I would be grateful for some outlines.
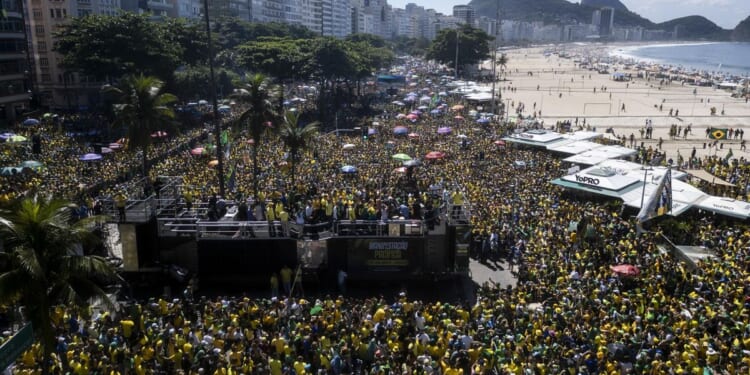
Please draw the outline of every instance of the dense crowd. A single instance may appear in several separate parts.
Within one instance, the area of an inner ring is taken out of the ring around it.
[[[483,257],[509,257],[518,263],[516,287],[488,283],[477,288],[476,302],[413,300],[407,293],[363,299],[340,296],[249,298],[234,296],[211,298],[193,296],[190,289],[174,301],[156,298],[106,313],[57,307],[54,315],[57,343],[53,366],[57,373],[141,374],[160,373],[219,374],[543,374],[745,374],[750,372],[750,229],[742,223],[723,222],[698,214],[683,218],[695,245],[703,245],[716,254],[692,269],[659,246],[666,223],[659,221],[640,234],[631,215],[612,202],[595,202],[563,193],[548,181],[566,172],[559,158],[542,151],[516,148],[495,142],[513,126],[476,121],[479,115],[445,97],[440,112],[420,114],[415,121],[397,115],[405,109],[392,103],[360,133],[343,136],[323,133],[295,163],[295,182],[290,177],[291,163],[282,142],[273,136],[253,142],[241,131],[232,137],[227,166],[235,171],[230,189],[233,199],[248,204],[248,214],[260,219],[286,212],[291,218],[302,212],[304,220],[328,220],[336,211],[343,218],[425,217],[428,208],[464,200],[471,204],[471,225]],[[187,149],[155,164],[152,174],[184,175],[185,201],[216,199],[215,170],[207,165],[212,157],[190,154]],[[750,175],[744,160],[702,159],[700,166],[743,187]],[[39,372],[41,351],[37,343],[17,363],[13,373],[30,374]],[[262,158],[258,192],[253,192],[251,149],[256,146]],[[640,273],[633,277],[614,273],[610,265],[634,265]],[[421,160],[421,164],[406,168],[391,156],[402,153]],[[59,171],[53,154],[42,158],[51,173]],[[61,187],[82,181],[76,176],[58,176]],[[658,154],[643,149],[640,156],[652,161]],[[249,209],[263,201],[272,211]],[[424,156],[435,150],[445,155],[429,160]],[[74,145],[59,141],[59,154]],[[397,126],[407,127],[406,134],[394,135]],[[343,172],[345,165],[355,166],[357,172]]]

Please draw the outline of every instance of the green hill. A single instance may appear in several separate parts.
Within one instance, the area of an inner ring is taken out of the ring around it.
[[[731,37],[732,41],[746,42],[750,42],[750,16],[749,16],[738,24],[733,31]]]
[[[656,27],[667,31],[673,31],[677,26],[677,39],[687,39],[728,40],[732,31],[723,29],[711,21],[702,16],[698,16],[694,15],[675,19],[655,25]]]
[[[583,5],[598,8],[606,7],[610,7],[618,11],[628,11],[627,7],[619,0],[582,0],[579,2]]]
[[[546,23],[575,23],[590,24],[592,17],[592,12],[599,8],[572,3],[565,0],[502,0],[501,18],[525,21],[542,21]],[[654,28],[654,23],[628,10],[616,10],[614,23],[619,26],[641,26],[645,28]],[[474,7],[477,14],[490,15],[496,14],[496,0],[473,0],[469,3]]]

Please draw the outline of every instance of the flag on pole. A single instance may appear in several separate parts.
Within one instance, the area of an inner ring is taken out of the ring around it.
[[[726,156],[724,160],[726,161],[724,162],[728,162],[733,156],[733,152],[731,148],[730,147],[729,151]]]
[[[226,183],[227,189],[231,192],[235,191],[236,179],[236,163],[234,163],[230,165],[229,172],[227,175],[226,179]]]
[[[637,216],[638,222],[642,223],[654,218],[671,212],[672,206],[672,195],[671,172],[671,168],[668,168],[666,172],[662,177],[655,191],[646,198]]]

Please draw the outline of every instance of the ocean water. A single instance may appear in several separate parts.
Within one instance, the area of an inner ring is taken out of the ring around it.
[[[616,49],[613,53],[620,56],[629,57],[639,60],[684,67],[686,68],[714,72],[721,72],[733,75],[744,76],[750,75],[750,43],[736,43],[722,42],[720,43],[663,44],[624,47]]]

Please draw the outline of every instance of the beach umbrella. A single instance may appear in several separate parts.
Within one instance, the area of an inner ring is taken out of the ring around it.
[[[355,167],[351,165],[346,165],[341,168],[341,172],[349,174],[354,173],[358,172],[357,171],[356,167]]]
[[[489,123],[489,119],[485,118],[481,118],[477,120],[477,123],[481,124],[485,124]]]
[[[254,139],[250,138],[252,139],[249,139],[245,142],[248,144],[254,145],[255,143]]]
[[[322,310],[322,306],[320,305],[316,305],[312,307],[309,312],[311,316],[312,315],[316,315],[319,314]]]
[[[398,167],[393,170],[393,173],[406,173],[407,171],[407,167]]]
[[[41,162],[33,160],[28,160],[23,162],[22,162],[20,166],[22,168],[28,168],[33,169],[35,170],[43,167],[44,166]]]
[[[421,165],[421,163],[419,160],[415,159],[411,159],[403,162],[402,165],[406,167],[413,167]]]
[[[417,114],[411,113],[410,114],[406,116],[406,120],[407,119],[411,121],[414,121],[418,120],[419,116]]]
[[[374,135],[377,134],[377,130],[373,128],[368,128],[368,133],[366,134],[370,135]]]
[[[346,144],[344,144],[342,148],[343,150],[347,150],[354,149],[356,146],[354,144],[348,143]]]
[[[434,109],[430,111],[430,114],[436,115],[441,113],[441,111],[437,109]]]
[[[468,113],[468,115],[472,117],[477,116],[478,112],[475,110],[470,110]]]
[[[639,275],[640,271],[636,266],[628,264],[622,264],[618,265],[613,265],[609,268],[616,274],[622,276],[635,276]]]
[[[29,118],[25,120],[21,123],[25,126],[34,126],[39,124],[41,122],[37,119],[31,118]]]
[[[113,150],[121,149],[123,147],[122,144],[118,143],[110,143],[107,147]]]
[[[214,167],[218,165],[218,160],[212,160],[208,162],[208,166],[210,167]]]
[[[466,139],[469,137],[464,134],[460,134],[456,136],[458,137],[457,138],[462,139]]]
[[[408,138],[413,139],[417,139],[419,138],[419,134],[415,133],[410,133],[406,136],[408,136]]]
[[[429,107],[424,105],[420,106],[417,108],[420,110],[425,110],[429,109]]]
[[[407,115],[399,113],[400,114],[396,115],[396,119],[402,119],[407,117]]]
[[[16,134],[11,132],[8,132],[0,134],[0,139],[5,140],[7,140],[15,135]]]
[[[208,105],[208,101],[206,100],[199,100],[198,103],[198,105]]]
[[[97,161],[102,159],[102,155],[93,153],[88,153],[79,157],[79,160],[84,161]]]
[[[504,146],[506,145],[505,141],[501,140],[498,140],[494,142],[495,145],[500,146]]]
[[[196,147],[198,148],[195,148],[190,151],[191,155],[201,155],[205,152],[205,148],[201,147]]]
[[[104,154],[108,154],[113,152],[114,150],[110,148],[106,147],[102,147],[101,149],[101,153]]]
[[[447,96],[448,94],[448,93],[444,91],[441,91],[437,94],[440,96]]]
[[[454,106],[450,108],[454,111],[460,111],[464,109],[465,107],[462,105],[454,105]]]
[[[445,153],[438,151],[431,151],[425,155],[425,159],[431,160],[435,160],[442,159],[444,156],[445,158]]]
[[[21,172],[21,168],[15,167],[5,167],[0,170],[0,175],[7,176],[13,175],[14,173],[16,174]]]
[[[23,136],[19,135],[13,135],[9,137],[6,141],[10,143],[14,143],[23,142],[27,141],[27,138]]]
[[[408,161],[413,159],[408,155],[403,153],[402,153],[398,153],[391,156],[392,159],[400,161]]]
[[[393,129],[393,134],[396,135],[403,135],[408,134],[408,128],[404,126],[398,126]]]
[[[167,132],[163,131],[158,131],[156,132],[151,134],[151,137],[154,138],[162,138],[167,136],[168,134]]]
[[[442,135],[449,134],[453,131],[452,130],[450,127],[440,127],[439,129],[438,127],[437,133]]]
[[[459,115],[458,115],[453,118],[458,121],[463,121],[464,119],[464,117]]]

